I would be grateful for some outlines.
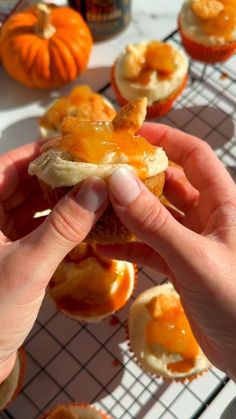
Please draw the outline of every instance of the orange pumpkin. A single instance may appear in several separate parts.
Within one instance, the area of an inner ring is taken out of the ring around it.
[[[61,86],[75,79],[86,68],[91,50],[92,46],[92,37],[87,25],[79,13],[67,7],[57,7],[52,5],[38,4],[10,17],[4,25],[1,32],[1,53],[3,65],[9,74],[14,78],[28,87],[32,87],[49,89]]]

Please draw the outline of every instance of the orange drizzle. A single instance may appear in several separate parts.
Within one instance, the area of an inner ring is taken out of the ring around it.
[[[115,311],[122,307],[126,302],[130,286],[130,275],[127,267],[121,272],[116,270],[116,265],[110,261],[105,263],[94,255],[90,256],[92,251],[90,247],[88,254],[81,260],[75,261],[75,255],[73,255],[73,262],[68,260],[62,262],[56,271],[49,285],[51,294],[56,301],[59,307],[75,315],[79,315],[83,317],[94,317]],[[116,281],[116,291],[111,293],[111,287]]]
[[[153,345],[157,344],[161,346],[169,352],[179,354],[185,362],[169,363],[171,371],[178,371],[182,368],[190,368],[194,365],[194,361],[199,352],[199,347],[192,333],[190,326],[179,299],[161,294],[157,297],[153,298],[147,307],[152,318],[148,323],[146,329],[146,337],[149,345]]]
[[[183,373],[187,372],[193,368],[195,364],[194,359],[185,359],[183,360],[167,364],[167,368],[171,371],[174,372],[178,372]]]
[[[175,52],[172,46],[168,44],[157,42],[159,41],[151,41],[147,46],[146,52],[144,57],[145,61],[143,65],[140,68],[140,72],[137,77],[134,78],[134,81],[141,84],[146,85],[151,81],[152,76],[155,71],[159,79],[170,79],[173,73],[176,69],[175,56]]]
[[[155,148],[146,141],[143,137],[135,136],[127,132],[114,130],[112,123],[107,122],[93,123],[82,122],[74,128],[73,132],[66,135],[61,139],[58,148],[69,152],[75,160],[97,164],[102,163],[109,153],[115,153],[117,163],[125,163],[129,164],[135,168],[140,178],[145,178],[147,175],[147,170],[146,163],[142,162],[142,157],[145,153],[150,154],[154,153]],[[122,158],[122,154],[127,159],[127,162]]]
[[[226,41],[230,41],[232,38],[232,34],[236,27],[236,0],[219,0],[224,4],[224,9],[215,17],[206,21],[199,20],[201,23],[202,29],[204,33],[210,36],[223,37]]]

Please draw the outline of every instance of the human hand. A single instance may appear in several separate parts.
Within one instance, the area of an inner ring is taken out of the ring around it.
[[[32,143],[0,156],[0,383],[8,376],[15,362],[16,351],[22,344],[33,325],[36,318],[45,293],[45,289],[51,277],[58,265],[68,252],[83,240],[107,206],[107,188],[105,182],[98,178],[90,178],[74,189],[57,204],[49,216],[44,220],[33,217],[34,213],[47,207],[36,179],[29,176],[27,171],[29,163],[39,154],[39,144]]]
[[[182,215],[174,210],[170,213],[145,187],[139,180],[123,169],[116,172],[111,176],[109,183],[110,199],[114,208],[121,220],[131,232],[135,234],[139,242],[112,246],[98,246],[103,256],[127,260],[149,266],[169,277],[179,293],[194,334],[203,350],[210,361],[236,379],[236,226],[236,187],[229,174],[206,143],[194,137],[166,126],[154,124],[145,124],[140,133],[153,144],[163,147],[169,158],[183,168],[170,167],[167,172],[164,194],[169,201],[181,211]]]

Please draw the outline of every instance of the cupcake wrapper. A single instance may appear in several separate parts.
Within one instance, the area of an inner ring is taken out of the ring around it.
[[[100,414],[102,419],[112,419],[114,418],[103,410],[93,406],[86,403],[76,403],[76,402],[74,403],[65,404],[61,405],[57,406],[57,407],[61,406],[68,407],[72,406],[71,407],[75,406],[85,408],[89,408],[93,410],[95,412]],[[45,413],[40,419],[47,419],[47,418],[55,409],[55,408]]]
[[[172,107],[172,106],[175,101],[181,94],[184,89],[185,88],[188,81],[188,76],[187,73],[185,77],[182,82],[182,83],[175,92],[172,93],[169,97],[164,100],[154,102],[153,104],[147,107],[147,114],[146,119],[152,119],[156,118],[161,117],[167,113]],[[128,102],[121,94],[119,91],[118,87],[115,80],[115,63],[112,68],[111,75],[111,84],[115,93],[117,101],[121,107],[127,104]]]
[[[160,374],[161,375],[154,374],[146,369],[144,367],[133,351],[130,341],[128,323],[127,323],[125,328],[128,347],[128,349],[132,357],[133,361],[135,361],[138,366],[147,374],[151,377],[157,379],[155,378],[160,378],[164,381],[168,383],[179,382],[185,383],[185,384],[192,381],[197,378],[201,376],[209,370],[209,368],[207,368],[198,373],[190,375],[191,376],[185,377],[177,377],[169,378],[171,377],[166,377]]]
[[[198,43],[188,38],[183,32],[181,28],[180,19],[178,21],[180,35],[181,35],[183,45],[186,51],[190,57],[198,61],[205,63],[214,64],[214,63],[223,62],[227,60],[235,53],[236,47],[236,42],[232,42],[221,46],[206,46]]]

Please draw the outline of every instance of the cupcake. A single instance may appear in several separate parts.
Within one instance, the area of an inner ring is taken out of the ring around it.
[[[147,372],[156,376],[171,380],[191,380],[204,372],[210,367],[210,363],[203,353],[193,335],[188,321],[181,304],[179,296],[170,282],[163,285],[158,286],[148,289],[138,296],[130,308],[128,324],[128,332],[131,350],[140,366]]]
[[[137,273],[136,268],[133,264],[126,262],[107,259],[100,257],[96,251],[95,246],[89,245],[82,243],[75,248],[60,264],[54,274],[48,286],[48,290],[58,309],[71,317],[88,322],[97,322],[110,315],[122,308],[129,299],[135,286]]]
[[[51,207],[76,184],[93,175],[106,179],[116,170],[123,167],[134,172],[144,183],[155,196],[160,196],[163,189],[165,177],[164,172],[168,166],[168,159],[162,148],[153,146],[141,136],[135,135],[142,125],[146,114],[147,98],[140,98],[131,102],[119,111],[112,122],[82,122],[76,118],[70,117],[64,118],[61,127],[61,137],[47,141],[43,146],[39,157],[29,165],[29,174],[37,176]],[[110,205],[86,238],[86,242],[97,243],[108,243],[127,242],[134,238],[121,222]]]
[[[112,73],[111,82],[119,104],[124,105],[129,101],[143,96],[147,97],[148,102],[147,113],[147,118],[154,118],[162,116],[170,110],[174,102],[183,90],[187,82],[188,76],[188,61],[184,53],[170,44],[156,41],[151,41],[127,46],[125,50],[118,58],[112,68]]]
[[[78,86],[73,89],[68,96],[58,98],[49,108],[39,121],[40,133],[45,138],[49,138],[57,136],[60,134],[60,126],[65,116],[75,116],[81,121],[110,121],[115,117],[116,112],[112,104],[103,96],[92,91],[90,87],[85,85],[86,86]]]
[[[192,58],[205,63],[212,63],[223,62],[233,55],[236,48],[236,5],[235,0],[185,0],[179,16],[179,29],[183,44],[187,52]]]
[[[21,389],[22,385],[23,377],[24,373],[25,361],[23,349],[21,348],[17,353],[16,360],[15,364],[10,374],[0,385],[0,411],[4,410],[12,400],[16,398]]]
[[[87,404],[77,403],[70,403],[72,404],[60,405],[58,406],[54,409],[45,415],[42,419],[112,419],[112,417],[103,411],[92,406]]]

